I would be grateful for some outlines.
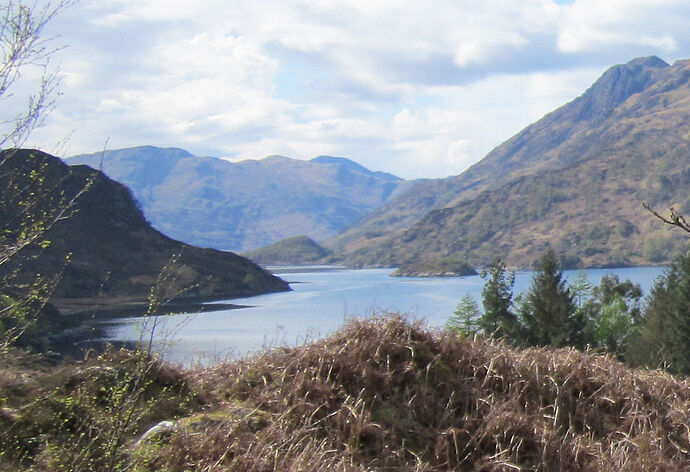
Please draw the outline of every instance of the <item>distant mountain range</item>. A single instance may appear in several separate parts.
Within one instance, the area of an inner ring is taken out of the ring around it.
[[[664,227],[641,207],[644,201],[660,209],[670,204],[690,213],[690,61],[680,61],[670,66],[657,57],[646,57],[610,68],[581,96],[542,118],[490,152],[485,158],[457,177],[420,182],[325,245],[352,265],[412,266],[450,257],[457,257],[476,266],[486,264],[499,255],[516,267],[530,267],[548,244],[561,253],[567,265],[588,267],[655,264],[665,263],[686,245],[685,235]]]
[[[645,57],[609,69],[578,98],[548,114],[502,144],[462,174],[445,179],[405,181],[386,173],[372,172],[347,159],[321,156],[308,162],[275,156],[261,160],[232,163],[221,159],[195,157],[183,150],[143,147],[68,158],[69,163],[103,164],[104,172],[131,187],[149,221],[166,234],[194,244],[247,251],[285,240],[263,252],[251,253],[267,263],[280,261],[280,251],[312,260],[320,250],[326,261],[337,261],[351,265],[402,267],[405,274],[446,272],[452,264],[483,266],[499,255],[514,267],[529,268],[548,244],[560,253],[567,267],[595,267],[664,264],[686,246],[684,235],[664,226],[641,207],[644,201],[659,209],[672,204],[681,211],[690,213],[690,61],[679,61],[671,66],[657,57]],[[311,239],[288,239],[304,234]],[[327,251],[313,245],[317,240]]]
[[[40,238],[51,242],[46,249],[34,245],[26,248],[23,266],[8,264],[2,266],[3,271],[19,270],[28,277],[24,282],[31,283],[37,274],[48,277],[63,271],[52,300],[61,308],[73,309],[80,306],[100,306],[147,302],[150,292],[162,273],[167,279],[163,293],[184,299],[203,300],[248,296],[270,292],[289,290],[288,284],[239,255],[211,249],[201,249],[173,240],[150,227],[127,188],[87,166],[68,166],[58,159],[40,151],[19,150],[0,152],[3,172],[0,176],[0,202],[11,201],[2,195],[14,188],[30,188],[41,197],[36,200],[41,204],[51,201],[69,200],[94,179],[87,191],[76,200],[67,217],[59,221]],[[6,226],[13,221],[21,222],[25,218],[17,213],[18,206],[4,205],[0,206],[0,215],[7,231],[22,231],[22,225]],[[33,171],[43,181],[30,177]],[[40,215],[43,210],[39,207],[35,211]]]
[[[306,161],[277,156],[234,163],[220,158],[194,156],[185,150],[144,146],[66,158],[68,164],[85,164],[102,169],[105,174],[129,187],[140,204],[144,213],[154,227],[173,238],[204,247],[245,251],[265,246],[286,238],[302,235],[320,241],[334,236],[366,214],[405,191],[412,184],[387,173],[373,172],[350,160],[336,157],[322,156]]]

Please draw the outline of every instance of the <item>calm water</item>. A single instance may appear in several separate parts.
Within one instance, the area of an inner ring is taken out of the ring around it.
[[[366,317],[375,313],[388,312],[405,313],[415,318],[422,318],[431,326],[442,326],[453,311],[461,297],[467,294],[473,296],[480,306],[483,281],[479,276],[456,278],[390,278],[391,269],[345,270],[337,269],[323,270],[276,268],[273,272],[291,283],[293,291],[242,299],[233,299],[232,303],[251,306],[246,308],[188,315],[184,314],[157,318],[155,349],[171,361],[189,364],[199,361],[207,363],[233,356],[242,356],[266,347],[281,345],[294,345],[335,332],[349,317]],[[597,285],[604,274],[613,273],[641,284],[646,296],[656,277],[665,270],[660,267],[586,270],[590,283]],[[108,339],[133,341],[146,336],[152,319],[130,318],[108,322]],[[518,272],[513,293],[518,294],[528,289],[531,282],[532,272]],[[573,277],[577,272],[565,271],[566,277]]]

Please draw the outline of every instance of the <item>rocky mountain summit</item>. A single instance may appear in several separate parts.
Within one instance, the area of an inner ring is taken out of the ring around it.
[[[564,256],[567,265],[588,267],[657,264],[665,263],[686,244],[682,236],[663,227],[641,207],[644,201],[659,209],[672,204],[681,211],[690,212],[687,190],[690,183],[690,139],[690,61],[679,61],[670,66],[657,57],[646,57],[610,68],[581,96],[544,117],[494,149],[482,160],[460,175],[447,179],[420,183],[379,210],[374,218],[370,217],[327,244],[352,264],[397,266],[426,263],[440,258],[460,257],[476,266],[486,264],[496,256],[501,256],[517,267],[529,268],[548,243]],[[405,224],[384,224],[396,220]]]

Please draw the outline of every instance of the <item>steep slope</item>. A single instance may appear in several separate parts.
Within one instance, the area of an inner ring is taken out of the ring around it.
[[[570,265],[599,266],[664,263],[684,244],[682,238],[663,228],[641,208],[642,201],[658,206],[671,204],[690,212],[687,190],[690,179],[688,127],[690,120],[690,61],[679,61],[670,67],[658,58],[642,58],[610,69],[580,97],[543,118],[489,153],[485,159],[452,180],[457,195],[444,207],[433,210],[415,224],[393,234],[387,233],[368,243],[352,241],[343,251],[352,263],[395,265],[425,262],[440,257],[459,255],[476,264],[485,264],[498,254],[516,266],[529,267],[548,242],[564,254]]]
[[[389,244],[391,234],[409,228],[430,211],[454,205],[464,200],[475,197],[483,191],[497,189],[516,177],[569,167],[579,161],[595,158],[600,146],[606,143],[598,142],[601,132],[610,125],[616,111],[628,98],[648,89],[669,74],[669,65],[657,57],[632,59],[629,63],[611,67],[581,96],[542,118],[490,152],[486,157],[459,176],[434,181],[420,182],[410,190],[354,225],[341,235],[327,242],[327,246],[348,254],[356,253],[363,254],[375,247]],[[369,263],[383,263],[377,255]]]
[[[316,240],[327,239],[407,188],[408,183],[390,174],[370,171],[348,159],[323,156],[307,161],[274,156],[258,161],[251,160],[234,163],[217,158],[197,157],[178,149],[163,149],[147,146],[95,154],[75,156],[67,159],[68,164],[86,164],[97,167],[103,161],[103,171],[112,178],[129,186],[153,226],[170,236],[195,245],[244,251],[262,247],[285,238],[305,234]]]
[[[217,299],[251,295],[290,289],[285,282],[265,271],[248,260],[235,254],[190,246],[171,239],[150,227],[127,188],[86,166],[67,166],[58,159],[39,151],[21,150],[2,152],[2,159],[6,159],[0,177],[0,192],[13,191],[8,182],[12,177],[21,189],[38,184],[28,178],[36,169],[43,177],[40,191],[44,192],[43,203],[71,198],[92,179],[92,183],[86,192],[77,199],[67,218],[58,221],[44,236],[51,243],[45,250],[35,247],[25,248],[26,256],[36,256],[26,260],[22,269],[29,281],[37,273],[48,275],[59,272],[64,265],[64,271],[54,294],[54,300],[59,307],[70,303],[68,299],[91,299],[104,302],[115,303],[133,300],[146,300],[152,287],[162,272],[167,279],[163,287],[166,297],[183,290],[183,298]],[[4,221],[11,221],[15,216],[13,207],[3,206],[0,210]],[[0,201],[4,202],[9,200],[0,195]],[[65,264],[65,257],[69,254],[69,263]]]

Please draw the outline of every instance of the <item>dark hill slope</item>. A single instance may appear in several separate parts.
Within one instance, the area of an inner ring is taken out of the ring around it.
[[[127,188],[86,166],[67,166],[58,159],[39,151],[20,150],[11,153],[3,168],[2,179],[7,179],[10,175],[19,176],[21,186],[35,185],[26,181],[26,176],[34,169],[44,169],[45,188],[50,190],[47,198],[71,198],[93,178],[93,183],[83,195],[78,198],[68,218],[58,221],[44,236],[51,243],[46,250],[38,252],[35,247],[27,249],[36,253],[37,259],[25,263],[24,272],[47,274],[58,272],[64,264],[65,255],[72,254],[54,294],[57,304],[64,306],[68,299],[91,299],[115,303],[127,300],[146,300],[150,289],[172,257],[176,257],[176,261],[168,272],[167,294],[173,293],[185,287],[184,297],[211,299],[238,297],[289,289],[285,282],[260,268],[250,261],[235,254],[190,246],[171,239],[150,227]],[[11,210],[2,208],[5,213]]]
[[[675,204],[685,211],[690,211],[687,193],[690,186],[690,141],[686,138],[690,132],[690,61],[680,61],[669,67],[657,58],[643,58],[608,70],[584,95],[546,116],[491,152],[486,158],[453,180],[465,184],[448,205],[429,213],[415,224],[394,234],[388,233],[369,243],[356,241],[343,250],[350,260],[360,264],[377,263],[391,265],[426,261],[458,254],[475,264],[485,264],[498,254],[519,267],[529,267],[548,242],[564,253],[571,263],[596,266],[663,263],[683,245],[682,238],[660,227],[640,205],[645,201],[655,205]]]
[[[265,246],[286,238],[305,234],[318,241],[329,238],[407,188],[408,183],[390,174],[370,171],[348,159],[323,156],[307,161],[275,156],[260,160],[250,160],[234,163],[221,159],[195,156],[178,149],[164,149],[147,146],[95,154],[75,156],[66,160],[70,164],[86,164],[96,168],[102,160],[104,172],[112,178],[130,187],[152,225],[171,237],[202,246],[245,251]]]

